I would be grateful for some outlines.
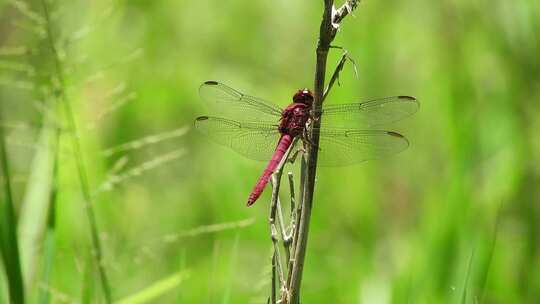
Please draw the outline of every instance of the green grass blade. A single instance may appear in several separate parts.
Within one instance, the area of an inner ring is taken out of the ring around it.
[[[4,270],[2,264],[0,264],[0,302],[3,303],[7,302],[7,297],[6,293],[4,289],[5,285]]]
[[[85,261],[83,274],[82,291],[82,304],[89,304],[93,303],[93,298],[95,286],[94,285],[95,283],[94,278],[95,274],[93,266],[93,258],[90,256],[88,256]]]
[[[50,200],[51,204],[49,211],[49,218],[45,237],[44,248],[43,269],[41,278],[40,283],[50,286],[51,285],[50,280],[51,274],[53,267],[54,256],[56,249],[55,243],[56,241],[55,228],[56,228],[55,224],[56,222],[55,213],[56,199],[57,195],[56,189],[54,184],[51,192],[51,196]],[[39,292],[38,297],[40,304],[48,304],[50,301],[50,293],[48,289],[43,288],[39,288]],[[55,160],[55,167],[53,177],[54,181],[58,180],[57,179],[57,168],[58,164]]]
[[[240,234],[237,232],[235,236],[230,257],[229,272],[229,277],[234,279],[235,275],[238,257],[239,249]],[[232,280],[228,280],[225,289],[222,303],[225,304],[229,304],[231,301],[232,285],[234,280],[230,279]]]
[[[182,271],[158,281],[144,289],[134,294],[115,303],[118,304],[137,304],[146,303],[172,290],[176,287],[182,282],[189,277],[189,271]]]
[[[9,295],[11,303],[24,303],[24,291],[17,238],[16,225],[16,220],[12,196],[10,181],[10,174],[4,135],[3,129],[0,127],[0,163],[2,175],[0,177],[2,181],[3,193],[0,204],[0,250],[2,255],[8,283]]]
[[[47,230],[51,195],[53,186],[54,168],[57,145],[57,137],[56,130],[49,127],[47,121],[51,119],[46,119],[38,140],[38,146],[43,148],[38,149],[34,157],[31,167],[31,173],[29,178],[20,212],[18,226],[18,232],[21,255],[21,261],[24,277],[24,284],[27,291],[33,289],[37,267],[42,252],[44,236]]]
[[[47,286],[51,286],[50,281],[55,250],[55,234],[54,229],[49,228],[46,233],[45,238],[44,245],[44,249],[43,268],[42,275],[39,283]],[[39,288],[38,302],[41,304],[48,304],[50,301],[50,293],[48,289],[43,288]]]
[[[473,249],[469,258],[468,266],[467,267],[467,271],[464,279],[463,290],[462,290],[460,303],[462,304],[466,304],[467,302],[467,293],[470,275],[471,275],[472,264],[474,259],[475,251],[474,249]]]
[[[102,259],[103,254],[98,228],[97,219],[92,202],[92,200],[86,167],[83,161],[82,148],[79,140],[78,129],[74,112],[65,92],[66,85],[63,66],[53,33],[50,11],[47,1],[41,0],[41,4],[44,18],[45,28],[45,35],[47,39],[54,63],[55,72],[58,82],[58,89],[56,95],[58,104],[62,104],[68,123],[67,127],[71,134],[70,138],[74,156],[83,197],[84,205],[90,228],[90,234],[93,253],[98,271],[105,301],[105,303],[111,303],[112,299],[111,290],[108,277]]]
[[[480,295],[479,303],[484,303],[484,299],[486,287],[488,282],[490,268],[491,268],[498,236],[503,202],[501,202],[497,210],[495,221],[495,226],[493,232],[489,249],[488,258],[485,266],[483,271],[480,275],[479,286],[479,297]]]

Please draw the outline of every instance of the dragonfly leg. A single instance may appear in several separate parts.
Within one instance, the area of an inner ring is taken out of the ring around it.
[[[316,148],[320,150],[320,148],[312,142],[310,138],[309,139],[309,134],[307,133],[307,129],[304,129],[304,130],[301,136],[302,138],[303,147],[302,149],[304,153],[305,151],[306,153],[307,149],[306,145],[309,145],[311,147]]]
[[[314,121],[318,121],[320,118],[320,113],[317,117],[313,114],[316,114],[313,112],[311,113],[310,114],[310,119]]]
[[[301,148],[297,150],[290,156],[289,157],[287,160],[289,163],[294,164],[300,152],[305,153],[305,151],[303,147],[301,147]]]
[[[329,48],[332,48],[344,50],[346,53],[346,51],[343,47],[335,45],[330,45]]]

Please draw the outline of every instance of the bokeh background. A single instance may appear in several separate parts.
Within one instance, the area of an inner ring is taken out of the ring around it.
[[[104,254],[104,263],[115,302],[150,292],[147,303],[265,303],[270,290],[270,240],[268,222],[269,190],[253,208],[245,208],[246,197],[264,167],[202,137],[192,130],[194,117],[207,113],[198,96],[198,86],[205,80],[219,80],[245,92],[286,105],[297,88],[313,86],[315,51],[323,1],[103,1],[44,1],[50,10],[50,22],[44,22],[43,2],[34,0],[0,1],[0,106],[11,171],[11,179],[21,254],[34,256],[26,289],[28,302],[57,303],[103,302],[96,266],[91,257],[90,231],[76,165],[77,153],[73,148],[65,112],[55,104],[58,88],[64,91],[74,113]],[[339,103],[395,95],[416,95],[422,106],[417,114],[389,128],[406,134],[412,145],[406,151],[393,157],[342,168],[319,168],[302,292],[304,303],[534,303],[540,301],[540,115],[540,2],[535,0],[506,1],[502,0],[388,1],[363,1],[353,16],[346,19],[334,43],[347,49],[358,65],[358,79],[349,65],[326,102]],[[49,25],[66,82],[59,84],[46,29]],[[7,271],[0,272],[0,301],[7,302]],[[342,54],[338,49],[329,56],[330,71]],[[34,238],[23,234],[33,230]]]

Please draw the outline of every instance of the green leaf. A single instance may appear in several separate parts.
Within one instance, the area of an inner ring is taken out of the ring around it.
[[[83,276],[82,289],[82,304],[89,304],[93,303],[92,299],[94,294],[95,284],[94,286],[95,280],[94,282],[95,273],[93,265],[93,258],[89,255],[85,260]]]
[[[462,293],[461,294],[461,299],[460,303],[462,304],[466,304],[467,302],[467,292],[469,281],[470,278],[472,265],[474,260],[475,250],[473,249],[469,258],[468,265],[464,280]]]
[[[37,144],[39,148],[35,154],[31,167],[30,174],[20,212],[18,227],[18,232],[21,255],[21,260],[24,277],[24,284],[27,291],[33,289],[34,280],[42,251],[45,233],[47,230],[47,226],[53,190],[54,175],[57,150],[58,131],[50,127],[52,117],[46,117]]]
[[[17,222],[14,209],[10,181],[10,173],[3,129],[0,126],[0,161],[1,173],[0,178],[2,182],[3,194],[0,203],[0,249],[2,256],[8,282],[9,295],[11,303],[24,303],[24,289],[23,285],[19,253],[17,239],[16,222]]]
[[[146,303],[168,292],[176,287],[183,281],[189,277],[189,271],[182,271],[158,281],[144,289],[130,296],[116,302],[116,304],[135,304]]]
[[[56,192],[54,189],[51,193],[51,207],[49,211],[49,217],[47,229],[45,237],[44,246],[44,255],[42,269],[42,274],[40,279],[40,283],[50,286],[51,285],[50,280],[51,274],[53,267],[54,256],[56,247],[55,244],[56,240],[55,231],[55,212],[56,196]],[[40,304],[48,304],[50,300],[50,293],[48,289],[43,288],[39,288],[39,293],[38,298]],[[56,177],[56,167],[55,169],[55,179]]]

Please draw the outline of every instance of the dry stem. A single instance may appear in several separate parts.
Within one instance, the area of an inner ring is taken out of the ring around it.
[[[300,297],[300,289],[307,243],[313,198],[317,163],[321,108],[324,100],[337,80],[347,60],[354,63],[345,50],[335,69],[328,85],[325,90],[325,80],[327,56],[334,38],[339,28],[341,21],[357,7],[359,0],[350,0],[338,9],[334,8],[332,0],[324,0],[325,7],[320,29],[320,34],[316,54],[316,71],[314,87],[313,117],[309,134],[310,144],[306,155],[302,156],[301,161],[300,194],[298,202],[296,200],[292,173],[288,173],[290,190],[290,218],[288,226],[286,225],[282,207],[279,200],[279,192],[283,166],[288,158],[294,144],[289,149],[271,179],[273,187],[269,221],[273,247],[272,264],[272,288],[269,300],[271,304],[284,303],[298,304]],[[284,276],[285,271],[279,249],[279,236],[283,243],[286,254],[287,277],[284,283]],[[278,300],[276,294],[276,280],[280,291],[280,299]],[[276,214],[281,233],[277,233]]]
[[[289,303],[295,304],[299,303],[301,282],[306,251],[313,199],[317,164],[319,140],[319,130],[321,123],[321,109],[325,94],[324,90],[327,58],[330,47],[342,20],[358,5],[359,1],[355,0],[348,0],[343,6],[336,10],[333,4],[333,0],[325,0],[323,16],[320,27],[319,41],[317,46],[316,55],[316,71],[314,85],[314,98],[313,107],[314,117],[312,121],[312,127],[310,131],[310,140],[312,144],[309,146],[306,165],[302,167],[302,171],[305,172],[305,178],[302,182],[304,186],[301,194],[302,198],[302,209],[300,217],[297,241],[294,252],[294,259],[291,276],[290,284],[288,289],[290,294]],[[338,70],[333,74],[338,75],[340,70],[340,65],[338,65]]]

